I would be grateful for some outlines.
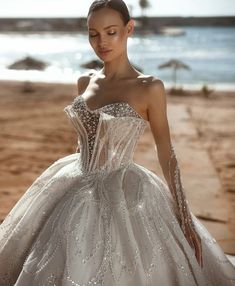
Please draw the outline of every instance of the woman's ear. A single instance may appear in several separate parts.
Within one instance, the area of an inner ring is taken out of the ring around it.
[[[132,19],[131,18],[127,24],[127,28],[128,36],[131,36],[133,34],[134,30],[134,20]]]

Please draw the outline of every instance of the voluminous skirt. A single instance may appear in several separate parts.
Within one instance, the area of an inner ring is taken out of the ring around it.
[[[41,286],[54,285],[59,286],[81,285],[156,286],[190,286],[201,285],[220,286],[235,285],[235,269],[213,237],[191,212],[195,227],[202,240],[204,266],[201,268],[179,225],[179,218],[174,201],[166,184],[154,173],[133,161],[114,170],[94,172],[87,174],[82,173],[79,165],[80,153],[75,153],[62,158],[56,161],[43,172],[32,184],[7,216],[0,227],[0,286],[7,286]]]

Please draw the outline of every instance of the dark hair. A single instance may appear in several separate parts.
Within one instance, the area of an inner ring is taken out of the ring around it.
[[[123,20],[125,25],[126,25],[131,18],[127,6],[124,1],[120,0],[95,0],[91,5],[89,9],[87,17],[93,12],[105,7],[110,8],[119,12],[122,17]]]

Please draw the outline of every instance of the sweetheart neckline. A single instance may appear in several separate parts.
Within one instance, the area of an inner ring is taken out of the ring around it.
[[[76,96],[75,100],[77,97],[78,99],[81,98],[87,110],[92,113],[96,113],[101,110],[110,106],[120,104],[124,104],[130,108],[138,117],[140,119],[147,123],[148,123],[148,120],[144,119],[128,102],[121,101],[107,104],[98,108],[92,109],[91,110],[89,106],[88,106],[86,101],[82,95],[78,95],[80,96]]]

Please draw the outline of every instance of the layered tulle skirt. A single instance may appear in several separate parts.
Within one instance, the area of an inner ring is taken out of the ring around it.
[[[179,226],[179,218],[175,203],[166,184],[155,174],[142,166],[132,162],[113,170],[87,173],[82,173],[79,167],[80,153],[75,153],[57,160],[39,176],[20,199],[4,220],[0,227],[0,285],[5,286],[41,286],[54,285],[59,286],[82,285],[155,286],[191,286],[201,285],[220,286],[235,285],[235,269],[226,256],[216,241],[196,217],[192,214],[196,229],[200,235],[202,242],[204,267],[200,267],[192,250]]]

